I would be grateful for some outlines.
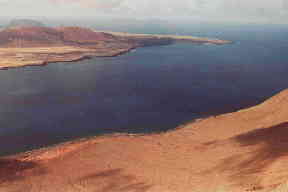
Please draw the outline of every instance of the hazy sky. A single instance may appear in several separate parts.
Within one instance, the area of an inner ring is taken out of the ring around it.
[[[83,17],[94,17],[102,15],[113,16],[118,16],[132,18],[167,18],[171,19],[180,18],[187,18],[212,21],[217,20],[229,21],[272,22],[276,22],[285,23],[288,17],[288,0],[0,0],[0,16],[7,16],[12,17],[16,16],[25,17],[31,16],[58,17],[64,16]]]

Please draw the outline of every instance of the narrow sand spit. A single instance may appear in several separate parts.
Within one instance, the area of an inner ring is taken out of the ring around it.
[[[257,106],[236,112],[200,120],[180,127],[176,130],[161,134],[142,135],[138,136],[128,135],[117,135],[105,136],[67,143],[45,149],[7,157],[2,157],[0,161],[0,191],[9,192],[118,192],[212,192],[218,189],[226,189],[230,192],[259,191],[267,191],[276,187],[280,184],[285,183],[288,177],[286,170],[288,166],[288,89]]]

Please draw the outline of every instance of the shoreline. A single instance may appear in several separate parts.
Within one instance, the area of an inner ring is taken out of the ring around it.
[[[288,101],[288,90],[285,90],[260,104],[252,107],[234,112],[201,119],[179,126],[173,130],[161,133],[147,134],[112,134],[74,140],[51,146],[18,154],[1,157],[0,161],[8,162],[7,168],[0,166],[0,181],[8,174],[14,174],[12,167],[16,169],[17,175],[24,178],[14,181],[7,180],[7,185],[0,185],[0,189],[9,189],[11,183],[15,183],[19,186],[24,186],[28,183],[36,183],[40,180],[44,182],[43,192],[57,191],[55,187],[59,187],[65,191],[77,192],[78,188],[70,185],[69,180],[77,184],[80,178],[89,178],[83,187],[88,191],[103,191],[101,185],[108,186],[116,180],[117,184],[110,191],[120,192],[123,186],[131,186],[132,191],[138,189],[136,183],[144,183],[152,187],[146,192],[184,192],[214,190],[221,186],[227,186],[228,191],[239,192],[257,189],[270,189],[284,183],[286,176],[279,180],[287,158],[283,151],[287,147],[287,142],[278,142],[286,139],[287,125],[286,121]],[[259,163],[265,161],[265,169],[259,168]],[[32,167],[20,167],[32,163],[38,166]],[[111,170],[121,170],[121,172],[110,175]],[[271,144],[272,148],[268,155],[263,149],[270,149]],[[244,177],[234,177],[235,174],[240,174]],[[39,175],[39,170],[47,170]],[[134,178],[126,181],[127,176]],[[256,161],[247,165],[244,163]],[[253,144],[247,144],[246,139],[250,142]],[[60,177],[55,181],[56,175]],[[268,161],[271,157],[273,161]],[[95,189],[95,185],[100,187]],[[263,152],[263,156],[259,156]]]
[[[15,48],[17,47],[0,47],[0,55],[1,59],[0,64],[0,70],[6,70],[12,68],[31,66],[43,66],[50,63],[67,62],[73,62],[96,57],[116,57],[127,53],[138,48],[153,46],[167,46],[179,42],[183,42],[201,44],[205,44],[224,45],[233,43],[232,41],[226,40],[204,38],[189,36],[162,35],[137,34],[116,32],[100,32],[98,33],[108,34],[117,38],[111,42],[101,41],[92,45],[87,44],[82,46],[66,45],[29,47]],[[97,34],[97,30],[92,32]]]
[[[224,40],[216,38],[200,37],[193,36],[187,35],[179,35],[161,34],[145,34],[137,33],[119,32],[107,31],[103,31],[93,30],[96,32],[101,32],[106,33],[120,37],[133,38],[150,38],[165,39],[165,38],[173,40],[176,42],[183,42],[202,43],[209,43],[217,45],[231,44],[234,41],[228,40]]]
[[[95,57],[116,57],[130,52],[133,50],[137,49],[137,47],[131,47],[133,48],[128,48],[124,50],[120,50],[115,52],[109,53],[102,55],[97,55],[97,51],[96,53],[95,50],[93,54],[93,50],[88,50],[91,52],[89,53],[77,53],[73,56],[73,52],[64,53],[65,54],[72,54],[71,58],[65,57],[67,58],[61,59],[53,58],[53,56],[47,60],[40,60],[32,61],[34,60],[29,61],[27,60],[23,62],[15,61],[11,61],[9,62],[14,64],[2,64],[2,67],[1,64],[1,60],[0,63],[0,70],[6,70],[14,68],[24,67],[41,66],[45,66],[51,63],[67,62],[66,63],[72,62],[83,61],[81,60],[91,59]],[[33,49],[38,50],[39,48],[27,48],[29,49]],[[60,55],[56,55],[56,57],[61,56],[62,53],[58,54]],[[44,47],[39,49],[47,49]],[[53,47],[49,47],[49,49],[53,49]],[[83,48],[80,48],[80,52],[81,50]],[[24,62],[28,62],[29,63],[24,63]],[[48,52],[48,56],[49,58],[49,54]],[[52,53],[50,54],[54,54],[56,53]],[[2,49],[1,47],[0,50]],[[9,48],[12,49],[14,48]]]
[[[114,55],[100,56],[86,55],[80,56],[77,58],[67,60],[59,61],[45,61],[37,63],[21,65],[19,66],[0,66],[0,70],[7,70],[15,68],[29,67],[38,66],[43,66],[43,67],[49,64],[53,63],[57,63],[64,62],[62,63],[78,62],[80,61],[92,59],[98,57],[115,57],[120,56],[124,54],[128,53],[138,48],[131,48],[131,49],[117,53],[113,54]]]

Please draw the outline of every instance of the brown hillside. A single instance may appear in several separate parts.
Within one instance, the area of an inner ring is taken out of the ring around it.
[[[113,41],[117,39],[112,35],[101,32],[95,32],[87,28],[73,27],[52,28],[46,27],[17,27],[13,28],[8,28],[0,32],[0,47],[16,47],[14,48],[38,47],[61,46],[70,45],[68,46],[91,45],[101,42]]]
[[[15,67],[31,66],[40,65],[44,65],[48,63],[66,61],[77,61],[93,57],[111,57],[126,53],[137,47],[137,44],[129,41],[123,38],[118,38],[113,35],[100,32],[95,32],[89,29],[77,27],[72,27],[52,28],[46,27],[32,26],[30,27],[17,27],[7,28],[1,31],[0,32],[0,58],[1,56],[0,65],[0,69],[5,69]]]
[[[2,31],[0,31],[0,46],[3,47],[28,47],[47,46],[59,45],[63,44],[63,38],[62,33],[52,28],[44,27],[20,27],[16,28],[9,28]]]
[[[100,32],[95,32],[92,30],[87,28],[75,27],[59,27],[61,28],[57,28],[57,30],[63,33],[63,40],[69,42],[88,43],[96,43],[99,41],[109,41],[117,39],[112,35],[106,33]]]
[[[137,136],[127,136],[123,135],[105,136],[78,142],[67,143],[48,149],[44,149],[25,154],[2,158],[0,169],[0,191],[11,192],[19,191],[30,192],[76,192],[80,191],[89,192],[202,192],[214,192],[218,189],[225,188],[227,192],[237,192],[268,191],[288,181],[287,169],[288,145],[287,137],[288,131],[288,89],[277,95],[260,105],[237,112],[231,113],[196,121],[170,132],[160,134]]]

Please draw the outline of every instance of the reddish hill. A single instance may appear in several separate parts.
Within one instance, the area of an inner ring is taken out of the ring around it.
[[[73,27],[50,28],[48,27],[38,27],[22,27],[8,28],[0,32],[0,47],[44,47],[51,46],[74,45],[89,45],[97,43],[101,41],[113,41],[117,39],[112,35],[100,32],[95,32],[87,28]]]
[[[99,41],[111,41],[116,40],[116,37],[110,34],[105,33],[101,32],[96,32],[92,30],[87,28],[75,27],[61,27],[56,29],[63,34],[63,40],[67,42],[87,43],[96,43]]]
[[[9,28],[4,30],[0,32],[0,46],[3,47],[26,47],[45,46],[59,45],[63,44],[63,37],[62,33],[52,28],[44,27],[21,27],[17,28]]]

